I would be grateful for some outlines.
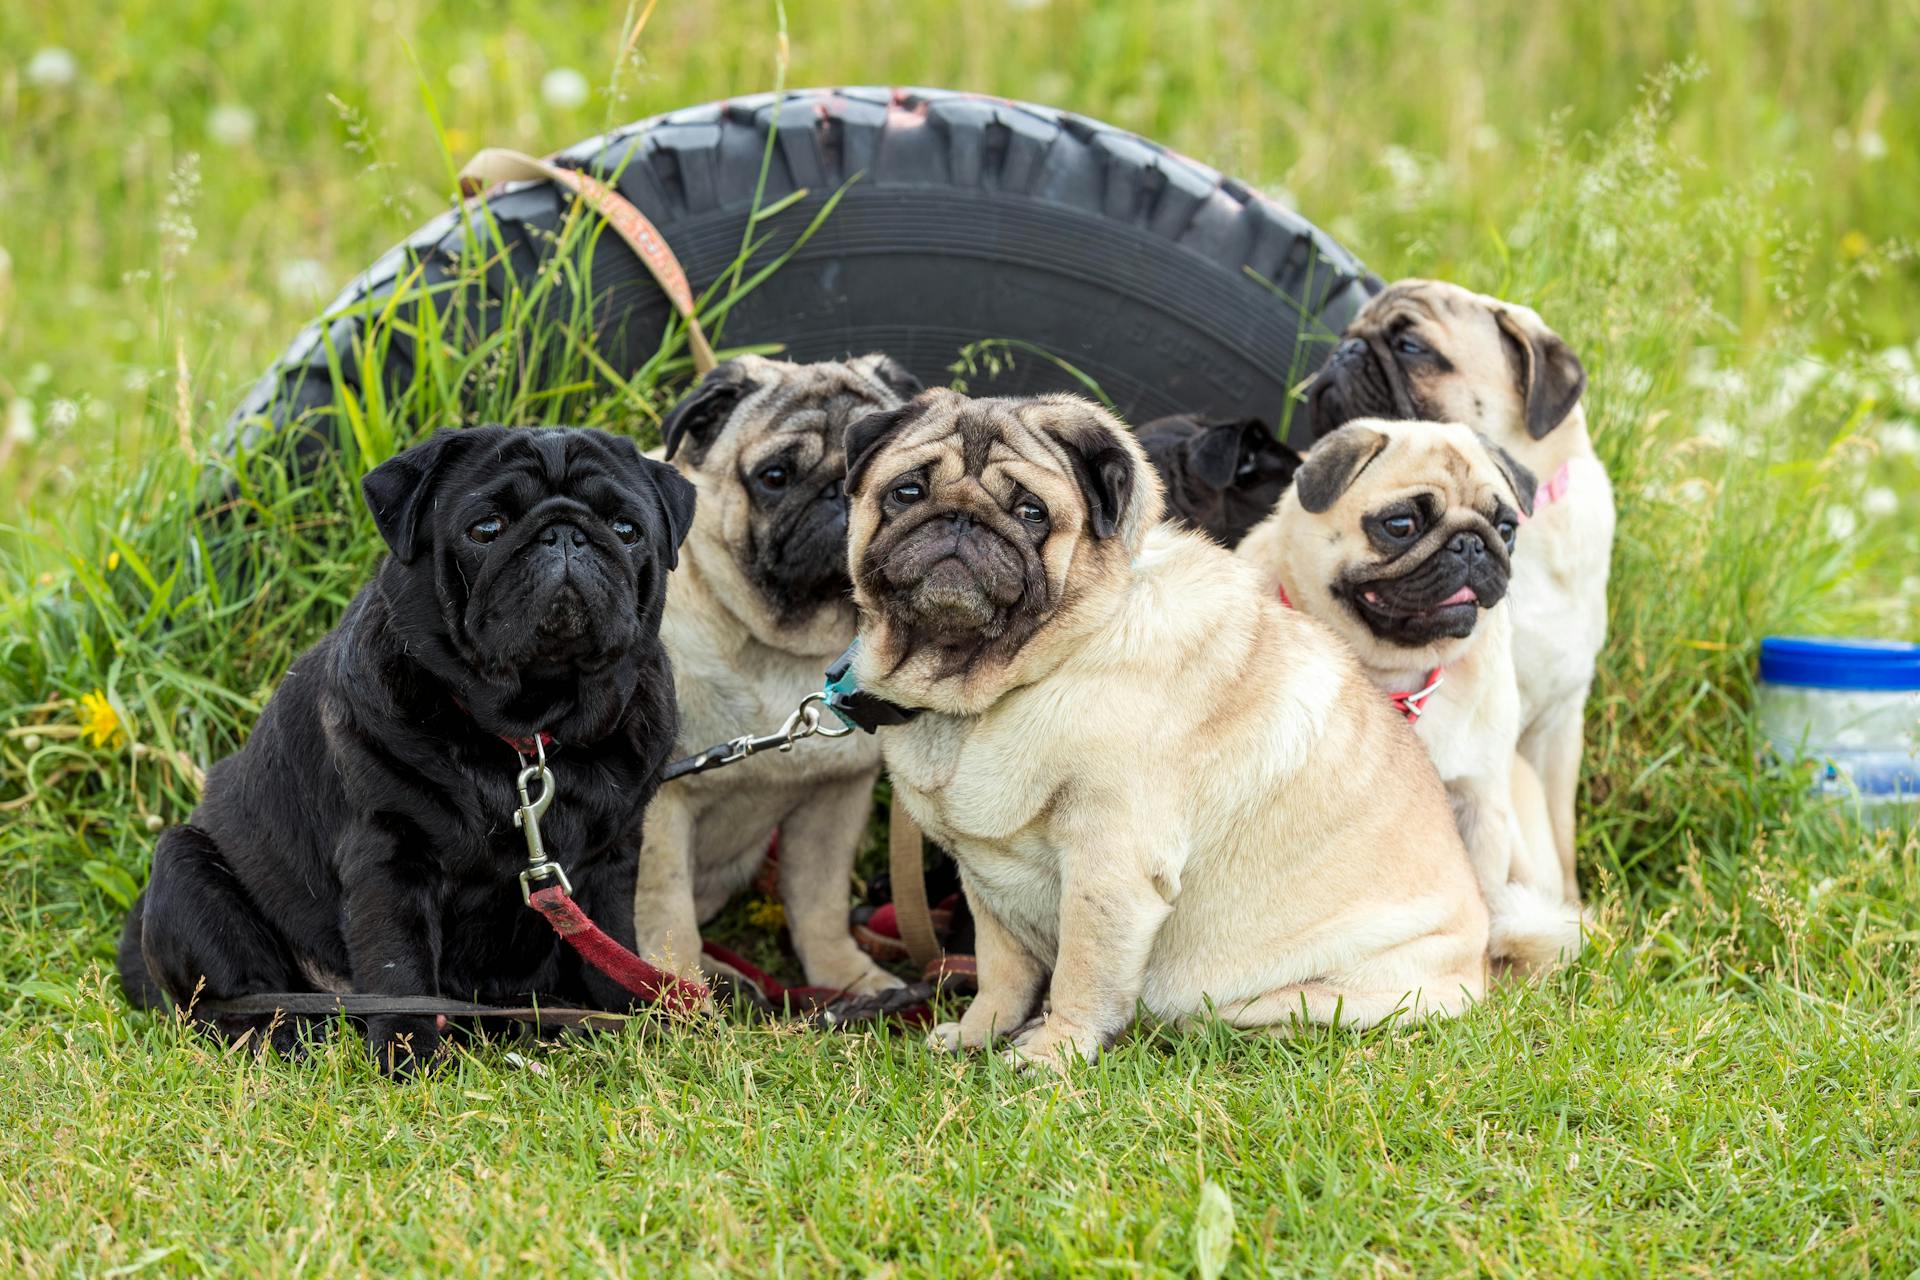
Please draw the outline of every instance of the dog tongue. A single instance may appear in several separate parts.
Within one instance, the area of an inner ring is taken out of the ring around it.
[[[1437,607],[1446,607],[1461,604],[1477,602],[1477,596],[1471,586],[1463,585],[1459,590],[1441,602]]]

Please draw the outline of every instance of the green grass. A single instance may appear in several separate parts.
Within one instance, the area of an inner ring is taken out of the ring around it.
[[[1571,972],[1502,992],[1451,1025],[1279,1043],[1220,1031],[1136,1038],[1066,1085],[929,1057],[910,1038],[648,1028],[550,1048],[483,1046],[424,1083],[389,1087],[343,1042],[295,1065],[221,1053],[171,1023],[128,1013],[104,975],[118,916],[143,875],[154,830],[191,810],[202,767],[240,742],[288,660],[335,620],[379,550],[354,488],[363,468],[441,417],[562,417],[646,431],[670,358],[615,387],[579,355],[534,365],[519,339],[583,337],[580,313],[475,352],[434,340],[417,385],[355,407],[350,447],[317,476],[293,478],[274,446],[230,466],[239,519],[195,514],[213,438],[233,398],[345,278],[443,203],[446,159],[492,142],[541,152],[620,120],[773,82],[774,22],[734,7],[663,3],[625,67],[622,15],[517,1],[301,6],[76,3],[0,10],[0,421],[36,424],[0,452],[0,877],[0,1274],[650,1273],[1191,1273],[1201,1186],[1217,1183],[1233,1206],[1230,1270],[1288,1274],[1917,1273],[1920,1252],[1920,835],[1811,804],[1800,771],[1766,762],[1750,713],[1756,640],[1775,630],[1920,634],[1920,390],[1913,381],[1920,273],[1905,235],[1920,207],[1920,73],[1911,3],[1540,7],[1515,0],[1291,9],[1232,3],[793,4],[789,81],[947,84],[1054,102],[1138,129],[1293,199],[1386,274],[1431,273],[1535,301],[1588,360],[1591,417],[1621,501],[1610,648],[1591,712],[1581,861],[1603,934]],[[573,66],[602,88],[578,109],[543,103],[540,75]],[[25,60],[50,44],[74,52],[72,83],[32,83]],[[84,737],[82,698],[101,695],[123,735]]]

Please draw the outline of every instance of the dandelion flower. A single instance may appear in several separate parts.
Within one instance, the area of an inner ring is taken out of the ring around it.
[[[785,915],[784,906],[780,901],[772,899],[761,899],[750,905],[747,914],[748,920],[754,927],[771,932],[783,927],[785,923]]]
[[[112,746],[118,748],[125,740],[124,728],[117,712],[103,691],[97,689],[80,697],[82,733],[94,747]]]
[[[24,75],[27,82],[37,87],[54,89],[63,88],[73,83],[78,73],[77,61],[72,53],[61,47],[46,47],[37,51],[27,63]]]
[[[255,113],[245,106],[237,103],[222,103],[212,108],[207,117],[207,134],[213,141],[230,148],[244,147],[251,143],[255,135],[257,123]]]
[[[1862,496],[1861,503],[1863,509],[1869,516],[1882,517],[1892,515],[1899,510],[1900,502],[1898,494],[1891,488],[1883,486],[1877,486],[1867,490]]]
[[[540,91],[541,98],[548,106],[561,110],[575,109],[585,104],[590,96],[590,86],[585,76],[580,72],[571,68],[557,68],[546,73],[541,82]]]

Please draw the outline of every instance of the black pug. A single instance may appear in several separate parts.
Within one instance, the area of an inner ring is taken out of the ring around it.
[[[1231,549],[1273,510],[1302,459],[1258,419],[1216,420],[1186,413],[1153,420],[1135,432],[1164,484],[1168,516],[1199,530]]]
[[[513,824],[520,757],[512,741],[547,734],[556,795],[540,824],[551,856],[569,873],[576,902],[622,945],[632,946],[632,900],[642,817],[677,733],[671,669],[659,633],[667,577],[693,517],[695,488],[670,467],[643,458],[632,441],[591,429],[482,427],[443,431],[368,473],[362,490],[391,552],[333,630],[293,664],[242,750],[214,765],[190,822],[160,837],[149,883],[123,928],[118,965],[129,999],[145,1008],[269,992],[345,992],[523,1003],[526,996],[617,1010],[632,1003],[623,989],[581,963],[523,898],[517,875],[528,863],[524,836]],[[369,1016],[365,1035],[382,1069],[405,1073],[429,1059],[442,1033],[434,1016]],[[270,1017],[194,1013],[195,1023],[222,1040],[266,1035]],[[277,1048],[295,1047],[296,1026],[273,1027]]]

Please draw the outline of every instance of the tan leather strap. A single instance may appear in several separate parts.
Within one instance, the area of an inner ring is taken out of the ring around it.
[[[715,358],[696,314],[696,307],[687,275],[661,233],[639,210],[616,191],[587,174],[509,149],[490,148],[479,151],[459,173],[461,192],[470,199],[505,182],[548,180],[571,192],[599,214],[641,260],[686,324],[690,351],[696,373],[703,376],[715,366]]]
[[[921,830],[896,795],[891,807],[889,831],[889,865],[893,907],[900,936],[915,966],[924,969],[940,960],[944,953],[934,929],[928,904],[923,861],[923,838]]]

